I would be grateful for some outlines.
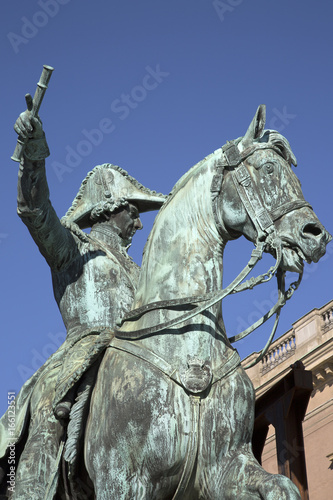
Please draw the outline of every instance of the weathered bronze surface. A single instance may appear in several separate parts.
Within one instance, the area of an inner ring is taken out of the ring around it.
[[[75,464],[82,441],[84,428],[82,423],[88,410],[89,398],[99,361],[104,350],[113,336],[112,325],[129,309],[133,299],[140,269],[128,255],[127,250],[136,231],[142,228],[139,212],[157,209],[163,204],[165,197],[145,188],[118,166],[106,164],[95,167],[87,176],[65,217],[60,222],[49,200],[49,193],[45,173],[45,153],[48,149],[40,120],[27,110],[17,120],[15,128],[25,145],[19,173],[18,190],[18,214],[28,228],[39,249],[51,268],[54,294],[67,331],[66,341],[24,386],[18,396],[16,406],[16,428],[10,442],[25,443],[21,453],[17,452],[18,464],[15,476],[15,491],[7,490],[16,499],[34,499],[53,498],[57,489],[59,494],[64,493],[65,488],[59,478],[61,467],[60,461],[65,440],[71,463]],[[8,413],[0,421],[0,456],[6,456],[9,442],[6,435],[8,427]],[[81,230],[91,226],[89,235]],[[3,492],[6,488],[6,475],[3,482]],[[70,424],[68,418],[72,411]]]
[[[124,248],[140,225],[137,212],[161,206],[165,198],[139,186],[116,167],[108,165],[99,166],[88,176],[64,221],[60,224],[49,202],[44,170],[45,138],[38,119],[25,116],[15,125],[19,135],[33,135],[27,144],[19,182],[19,212],[53,271],[55,296],[68,331],[66,343],[22,389],[18,402],[22,407],[21,427],[17,431],[17,443],[22,442],[28,407],[33,415],[17,472],[18,483],[14,498],[31,498],[22,492],[34,482],[35,498],[53,498],[67,492],[68,498],[129,499],[241,499],[292,500],[301,498],[296,487],[286,476],[268,474],[253,457],[251,442],[254,420],[254,389],[227,337],[219,302],[224,297],[267,281],[277,272],[280,297],[272,313],[278,313],[297,285],[284,291],[284,271],[302,272],[304,260],[318,262],[331,238],[303,197],[300,185],[291,167],[296,161],[287,140],[276,131],[265,131],[265,106],[260,106],[245,136],[227,144],[197,164],[181,178],[159,212],[146,246],[141,271],[130,261]],[[243,235],[255,244],[249,263],[232,283],[222,291],[223,250],[227,242]],[[244,283],[246,277],[264,252],[271,252],[278,262],[266,274]],[[93,229],[88,237],[81,229],[90,225]],[[84,466],[90,478],[88,485],[84,480]]]
[[[223,294],[239,291],[241,281],[261,255],[261,246],[277,258],[281,298],[279,309],[292,292],[283,290],[283,270],[302,272],[303,260],[316,261],[323,255],[330,237],[304,199],[299,183],[291,168],[296,160],[286,139],[277,132],[264,130],[265,108],[260,106],[245,136],[208,156],[182,177],[159,213],[147,243],[132,311],[115,333],[121,344],[113,343],[104,356],[94,389],[86,433],[85,452],[86,465],[95,487],[97,498],[106,498],[105,490],[111,498],[212,499],[300,499],[297,489],[285,476],[267,474],[252,455],[251,441],[254,418],[254,389],[227,338],[219,305],[213,303],[222,281],[223,247],[230,240],[243,235],[255,243],[257,248],[245,270]],[[197,392],[197,380],[202,380],[202,368],[207,363],[212,373],[212,382]],[[197,360],[192,366],[192,376],[184,379],[191,359]],[[254,284],[265,281],[267,277],[258,277]],[[186,380],[196,382],[189,387]]]

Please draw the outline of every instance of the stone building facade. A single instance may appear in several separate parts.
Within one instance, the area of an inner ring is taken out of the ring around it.
[[[298,360],[302,361],[306,370],[311,370],[313,377],[313,389],[303,423],[303,430],[305,453],[307,476],[310,500],[327,500],[333,498],[333,300],[319,309],[314,309],[293,324],[291,329],[273,343],[262,361],[247,371],[254,385],[257,399],[290,371],[290,366]],[[278,473],[274,427],[270,426],[262,456],[262,466],[271,473]],[[244,367],[257,357],[258,353],[254,353],[243,360]],[[292,453],[297,457],[298,450],[293,448]]]

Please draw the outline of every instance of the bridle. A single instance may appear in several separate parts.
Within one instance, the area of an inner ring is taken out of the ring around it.
[[[290,285],[286,292],[285,287],[285,272],[280,267],[282,256],[282,242],[275,229],[274,222],[289,212],[305,207],[313,208],[303,199],[298,199],[282,204],[270,212],[264,207],[261,197],[244,161],[256,151],[267,149],[273,150],[282,156],[280,149],[273,144],[267,143],[257,143],[240,152],[235,141],[231,141],[222,147],[222,156],[216,163],[211,186],[212,207],[216,225],[220,234],[225,236],[226,230],[218,215],[217,203],[222,187],[225,169],[230,171],[235,186],[242,203],[257,232],[257,240],[248,263],[233,281],[224,289],[197,296],[189,296],[179,299],[175,299],[153,302],[128,312],[118,324],[120,328],[115,330],[116,337],[129,340],[133,340],[162,331],[175,326],[192,318],[205,311],[229,295],[253,288],[258,285],[270,281],[276,273],[278,289],[278,299],[275,305],[261,318],[251,326],[237,335],[228,338],[231,343],[241,340],[263,324],[275,314],[276,316],[272,331],[265,346],[256,359],[245,368],[249,368],[260,361],[266,353],[274,337],[277,327],[281,309],[291,297],[300,284],[302,276],[300,272],[298,280]],[[150,327],[128,332],[120,329],[124,323],[136,321],[146,313],[155,310],[185,308],[190,306],[190,310],[173,319]],[[262,257],[264,251],[268,249],[274,250],[276,257],[276,262],[267,272],[244,282],[244,280]]]

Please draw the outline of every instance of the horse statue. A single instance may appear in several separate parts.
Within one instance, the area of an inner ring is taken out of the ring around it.
[[[84,459],[97,499],[138,500],[226,500],[237,499],[294,500],[301,499],[297,488],[287,477],[266,473],[253,456],[251,443],[254,421],[254,388],[226,334],[220,304],[221,298],[263,282],[277,274],[279,287],[279,300],[273,312],[278,312],[295,289],[284,290],[284,272],[290,271],[302,274],[303,261],[316,262],[324,255],[326,246],[331,238],[303,197],[300,184],[291,167],[297,161],[288,142],[279,132],[265,129],[265,106],[260,105],[244,137],[229,142],[194,166],[179,180],[157,217],[145,248],[140,279],[132,310],[120,323],[101,363],[92,396],[85,434]],[[223,251],[227,242],[243,235],[255,245],[247,266],[227,288],[221,290],[223,266]],[[276,265],[265,275],[243,282],[265,250],[276,258]]]

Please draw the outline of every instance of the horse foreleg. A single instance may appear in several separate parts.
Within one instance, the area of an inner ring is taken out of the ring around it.
[[[235,372],[212,388],[210,397],[202,403],[202,414],[201,445],[199,455],[198,469],[202,471],[197,480],[199,482],[202,498],[213,500],[260,500],[301,500],[297,487],[287,478],[283,476],[270,474],[263,469],[253,456],[251,442],[254,419],[254,389],[252,383],[242,368],[240,366]]]
[[[191,403],[183,389],[151,365],[127,353],[110,350],[106,354],[102,362],[94,389],[86,431],[85,460],[87,471],[94,485],[97,500],[158,500],[171,499],[181,476],[191,429]]]
[[[268,500],[301,500],[298,488],[294,485],[290,479],[282,475],[269,473],[263,469],[253,456],[251,446],[247,445],[243,451],[239,451],[235,457],[230,457],[229,463],[225,466],[225,471],[221,479],[223,484],[224,495],[222,499],[231,500],[235,498],[239,500],[257,499]]]

